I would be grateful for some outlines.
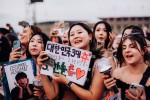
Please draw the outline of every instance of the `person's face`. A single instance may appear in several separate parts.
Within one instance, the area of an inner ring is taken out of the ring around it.
[[[20,33],[20,38],[21,44],[28,44],[29,42],[30,36],[31,38],[31,32],[32,34],[30,27],[26,27],[24,28],[22,33]]]
[[[69,45],[68,36],[68,31],[70,30],[66,30],[62,37],[62,43],[66,45]]]
[[[99,41],[105,41],[107,38],[107,34],[105,25],[101,23],[102,24],[98,24],[95,30],[95,34],[94,32],[96,40]]]
[[[126,29],[124,32],[123,37],[128,35],[131,34],[132,29]]]
[[[43,49],[44,51],[44,46],[43,39],[38,35],[36,35],[32,37],[29,43],[29,51],[32,56],[38,56]]]
[[[27,78],[22,78],[20,79],[16,82],[20,85],[18,86],[25,87],[26,87],[27,83]]]
[[[124,59],[127,64],[132,64],[130,65],[134,64],[133,65],[143,62],[143,59],[144,53],[141,49],[139,44],[136,42],[136,45],[133,43],[132,42],[130,39],[126,39],[122,45],[122,52]]]
[[[74,26],[73,26],[70,32],[70,40],[69,38],[71,45],[71,46],[82,49],[86,50],[90,50],[90,43],[89,45],[91,38],[92,40],[92,35],[89,35],[87,31],[81,26],[80,25],[76,25]]]
[[[59,43],[59,37],[57,36],[51,36],[50,39],[53,43]]]

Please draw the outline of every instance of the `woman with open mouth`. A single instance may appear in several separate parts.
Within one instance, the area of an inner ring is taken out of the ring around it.
[[[48,99],[65,100],[80,100],[78,99],[87,100],[102,100],[103,93],[104,89],[104,85],[102,77],[103,76],[99,73],[98,68],[93,66],[96,59],[96,56],[95,58],[91,58],[90,66],[88,67],[92,70],[88,70],[87,78],[85,82],[84,86],[80,86],[74,83],[67,78],[63,75],[59,74],[54,74],[54,75],[51,81],[50,81],[46,75],[42,75],[42,81],[45,92],[47,95]],[[69,45],[74,47],[77,48],[93,52],[95,49],[95,44],[92,37],[93,36],[91,28],[85,24],[81,23],[76,23],[78,24],[73,24],[70,28],[68,33]],[[38,61],[38,63],[42,64],[42,62],[40,62],[42,59],[39,54]]]
[[[122,40],[118,48],[117,54],[117,58],[121,65],[121,67],[124,62],[126,66],[119,68],[113,70],[112,75],[115,78],[108,78],[108,76],[104,75],[104,83],[108,90],[110,90],[115,84],[119,88],[120,92],[119,94],[114,94],[111,90],[111,96],[115,96],[119,95],[119,97],[123,100],[148,100],[150,99],[149,94],[150,96],[150,68],[146,63],[146,62],[148,59],[147,45],[145,39],[140,31],[135,31],[137,32],[132,32],[129,34],[123,37],[122,36]],[[132,85],[133,83],[135,84],[139,84],[144,86],[143,90],[142,88],[142,93],[139,92],[137,88],[136,91],[133,95],[132,90],[131,92],[129,88],[131,83]]]

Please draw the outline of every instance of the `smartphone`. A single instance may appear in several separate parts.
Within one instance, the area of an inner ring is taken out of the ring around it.
[[[52,31],[51,35],[54,36],[63,36],[64,32],[64,29],[62,28],[58,28],[60,29],[52,29]]]
[[[104,49],[105,43],[104,41],[98,40],[97,43],[97,48],[99,48]]]
[[[15,40],[13,43],[13,50],[18,48],[21,47],[21,43],[20,40]],[[20,49],[17,51],[20,52],[22,50]]]
[[[144,88],[145,87],[139,84],[133,83],[131,83],[129,88],[129,92],[135,96],[136,96],[136,91],[137,89],[139,93],[138,97],[142,95],[142,92]]]
[[[45,56],[45,54],[42,58],[48,57],[48,59],[44,61],[45,64],[51,66],[49,67],[54,67],[55,65],[55,60],[52,58],[48,56]]]

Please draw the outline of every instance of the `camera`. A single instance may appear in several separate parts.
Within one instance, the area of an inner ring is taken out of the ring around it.
[[[112,68],[110,63],[108,59],[106,58],[101,58],[98,62],[97,64],[100,72],[101,73],[105,74],[103,75],[108,75],[110,79],[111,75],[110,73]],[[117,86],[116,85],[112,87],[111,90],[116,94],[119,92]]]

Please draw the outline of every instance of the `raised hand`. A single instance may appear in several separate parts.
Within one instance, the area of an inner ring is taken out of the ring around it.
[[[18,53],[18,50],[22,48],[17,48],[17,49],[12,50],[11,54],[10,52],[9,61],[11,62],[12,61],[19,60],[19,59],[22,55],[23,53],[19,51]]]
[[[115,36],[116,35],[112,32],[109,32],[110,36],[109,34],[109,39],[110,41],[107,47],[109,49],[111,49]]]
[[[14,83],[15,85],[21,89],[23,88],[18,84],[15,82]]]
[[[38,57],[37,58],[37,63],[40,70],[42,66],[43,64],[44,66],[44,61],[48,59],[47,53],[45,51],[41,51]]]

